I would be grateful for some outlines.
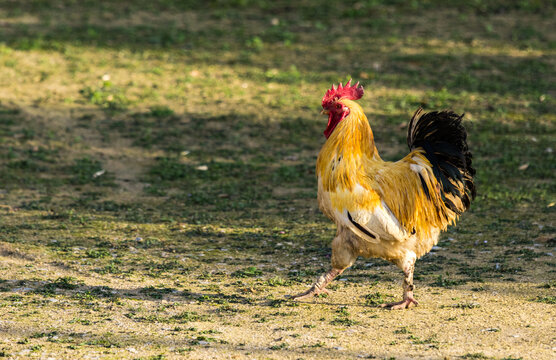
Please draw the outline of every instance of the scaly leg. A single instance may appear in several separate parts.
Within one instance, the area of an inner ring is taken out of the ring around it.
[[[351,239],[352,235],[351,231],[346,228],[339,227],[336,236],[332,242],[332,254],[331,261],[332,269],[324,275],[320,276],[310,289],[307,291],[291,297],[296,300],[305,299],[312,297],[321,293],[329,293],[325,288],[330,282],[353,264],[357,257],[357,252],[354,247]]]
[[[325,288],[332,280],[343,272],[343,270],[333,268],[328,272],[320,276],[310,289],[302,293],[292,296],[292,299],[297,300],[307,299],[320,294],[321,293],[329,293]]]
[[[402,269],[405,276],[403,284],[403,300],[398,302],[390,303],[386,304],[382,304],[381,307],[385,307],[392,310],[403,309],[409,308],[414,305],[418,305],[418,302],[414,299],[413,294],[414,287],[413,282],[413,276],[416,257],[414,253],[411,253],[402,260],[395,264]]]

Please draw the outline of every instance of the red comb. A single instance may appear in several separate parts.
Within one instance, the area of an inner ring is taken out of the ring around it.
[[[362,86],[360,86],[358,81],[354,86],[351,86],[351,78],[344,87],[341,82],[336,88],[333,84],[332,88],[327,91],[323,98],[322,103],[323,107],[328,103],[336,99],[345,98],[352,100],[358,100],[363,96],[364,90]]]

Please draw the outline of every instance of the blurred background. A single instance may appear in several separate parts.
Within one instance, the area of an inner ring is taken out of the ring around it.
[[[556,32],[553,1],[451,0],[276,1],[256,0],[212,1],[146,1],[4,0],[0,4],[0,180],[0,241],[2,298],[11,317],[20,318],[41,298],[61,299],[69,304],[57,335],[84,353],[112,347],[116,354],[128,344],[124,338],[105,334],[115,322],[107,319],[92,332],[96,343],[67,339],[69,332],[81,331],[104,315],[127,323],[130,331],[147,335],[169,323],[183,321],[159,307],[158,300],[180,296],[196,304],[197,322],[207,317],[242,325],[243,318],[224,306],[231,301],[228,292],[243,294],[233,303],[248,312],[249,305],[274,293],[295,293],[291,287],[312,282],[314,275],[326,269],[334,227],[317,209],[314,167],[327,119],[319,114],[321,97],[333,82],[360,81],[367,91],[360,101],[370,121],[380,155],[392,161],[406,155],[406,122],[418,107],[464,112],[477,174],[478,197],[459,225],[444,235],[440,244],[447,252],[427,259],[416,285],[431,287],[450,300],[453,289],[469,291],[482,280],[504,286],[517,282],[529,285],[518,300],[537,306],[553,303],[554,269],[551,255],[555,244],[555,98]],[[396,270],[384,262],[376,261],[385,272],[363,264],[344,279],[348,292],[375,279],[387,284],[377,294],[397,294]],[[5,353],[15,354],[32,346],[20,340],[47,330],[22,327],[6,329]],[[93,302],[113,301],[104,314],[77,315],[83,310],[83,293]],[[58,313],[46,304],[42,310],[18,321],[40,322]],[[47,333],[30,343],[57,353],[57,345]],[[132,299],[162,317],[147,319],[140,309],[130,310]],[[489,337],[492,356],[509,355]],[[546,310],[524,306],[524,318]],[[537,359],[547,355],[548,347],[537,346]],[[457,354],[465,340],[445,350]],[[275,350],[294,357],[278,342]],[[164,340],[151,340],[170,353]],[[190,291],[206,294],[203,303]],[[401,341],[392,353],[405,351]],[[393,342],[391,330],[383,343]],[[157,349],[147,348],[145,354],[157,354]]]

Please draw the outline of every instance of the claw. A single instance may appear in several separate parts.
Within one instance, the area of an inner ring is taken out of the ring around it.
[[[320,289],[314,286],[308,290],[302,293],[295,295],[290,298],[293,300],[303,300],[308,299],[323,293],[325,294],[329,294],[329,292],[326,288]]]
[[[302,293],[293,296],[290,298],[294,300],[298,300],[307,299],[313,297],[322,293],[328,294],[329,292],[325,288],[334,278],[342,273],[344,269],[332,269],[325,274],[324,274],[319,277],[316,282],[312,285],[310,289]]]
[[[383,308],[387,308],[391,310],[396,310],[409,308],[415,305],[416,307],[419,303],[412,297],[408,297],[401,301],[392,303],[383,304],[379,305]]]

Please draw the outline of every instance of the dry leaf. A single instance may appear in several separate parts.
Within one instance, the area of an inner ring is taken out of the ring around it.
[[[96,178],[103,175],[106,171],[104,169],[99,171],[98,171],[93,174],[92,177],[95,178]]]

